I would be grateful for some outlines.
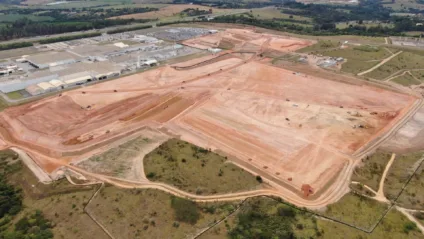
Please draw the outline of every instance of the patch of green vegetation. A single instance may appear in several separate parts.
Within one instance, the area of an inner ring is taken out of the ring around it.
[[[401,207],[404,207],[409,209],[413,209],[424,210],[424,194],[422,193],[424,190],[424,177],[423,173],[424,169],[424,164],[421,164],[421,165],[416,172],[409,183],[404,190],[398,199],[397,202]]]
[[[25,216],[18,221],[14,226],[14,231],[7,231],[1,236],[4,238],[35,238],[44,239],[53,238],[53,234],[51,230],[52,226],[52,223],[45,219],[43,213],[36,209],[35,213]]]
[[[59,42],[72,40],[85,38],[99,36],[102,34],[100,33],[83,33],[85,34],[81,34],[66,36],[51,38],[49,38],[42,40],[39,41],[40,44],[45,44]]]
[[[14,161],[18,158],[15,152],[9,150],[0,151],[0,161],[1,159],[0,168],[0,238],[10,239],[15,238],[19,239],[30,238],[37,238],[44,239],[53,238],[53,235],[51,231],[52,225],[49,221],[45,219],[41,211],[31,211],[31,215],[22,217],[19,215],[23,214],[24,204],[24,195],[20,188],[10,183],[9,179],[11,175],[18,174],[21,168],[20,162]],[[21,217],[19,220],[15,219]]]
[[[236,214],[232,215],[216,226],[201,236],[200,238],[223,238],[227,237],[232,238],[316,238],[319,233],[316,224],[316,220],[310,213],[302,211],[276,200],[266,197],[249,198],[241,207]]]
[[[13,92],[10,92],[6,94],[8,98],[13,100],[20,99],[23,97],[21,93],[19,92],[21,91],[17,91]]]
[[[44,21],[50,21],[54,20],[54,18],[47,16],[39,16],[31,14],[2,14],[4,15],[0,15],[0,22],[13,22],[17,20],[25,18],[29,19],[33,21],[39,22]]]
[[[402,214],[393,208],[375,229],[372,233],[367,233],[340,223],[335,222],[317,217],[310,213],[299,210],[265,197],[250,198],[241,206],[240,210],[209,230],[200,237],[200,239],[241,238],[313,238],[328,239],[339,238],[356,239],[360,238],[365,239],[378,239],[385,238],[389,239],[408,238],[424,238],[420,232],[414,228],[409,231],[405,231],[405,228],[410,228],[410,221]],[[277,237],[282,233],[286,233],[291,232],[288,237]],[[282,227],[275,228],[276,224]],[[240,237],[231,237],[233,235]],[[255,234],[256,237],[250,236]]]
[[[386,152],[377,151],[372,155],[362,159],[362,164],[354,170],[352,177],[352,181],[360,182],[362,184],[366,185],[370,187],[377,192],[380,180],[385,168],[391,157],[391,154]]]
[[[394,208],[392,208],[381,222],[375,229],[372,233],[369,234],[347,226],[337,223],[326,220],[317,220],[318,231],[319,230],[321,234],[320,238],[327,239],[337,238],[352,239],[356,239],[360,238],[367,239],[391,239],[408,238],[413,239],[424,238],[424,237],[420,231],[416,230],[411,231],[407,234],[404,230],[404,226],[410,222],[403,214],[399,212]]]
[[[421,81],[424,81],[424,70],[417,70],[415,71],[410,71],[410,72],[413,76]]]
[[[301,21],[305,21],[312,22],[312,19],[307,17],[297,15],[293,15],[282,13],[280,9],[274,8],[261,8],[257,9],[252,9],[251,14],[255,17],[261,19],[289,19]]]
[[[238,202],[230,203],[196,203],[172,196],[162,191],[150,189],[121,189],[111,186],[105,186],[98,194],[89,205],[87,209],[101,224],[105,226],[112,235],[116,238],[184,238],[191,237],[203,229],[211,225],[215,222],[228,215],[236,209]],[[185,206],[189,207],[189,210],[185,209]]]
[[[145,172],[148,178],[153,181],[157,181],[169,184],[189,192],[193,192],[197,194],[207,194],[226,193],[253,189],[261,185],[254,176],[233,164],[224,157],[217,154],[211,151],[177,139],[171,139],[166,142],[150,153],[144,159],[144,164]]]
[[[392,81],[401,85],[405,86],[418,85],[422,83],[422,82],[416,79],[410,74],[407,72],[391,80]]]
[[[415,52],[403,52],[378,68],[364,76],[376,79],[381,80],[385,79],[395,73],[403,70],[412,69],[424,69],[424,61],[422,61],[423,55],[419,54]]]
[[[381,59],[389,57],[392,54],[382,47],[378,47],[366,45],[360,45],[362,46],[350,47],[342,49],[333,49],[322,53],[323,55],[333,57],[342,57],[348,60],[342,66],[342,71],[351,73],[356,74],[373,66],[379,63]]]
[[[321,51],[330,49],[334,48],[338,48],[340,46],[340,42],[338,42],[330,40],[320,40],[315,44],[298,50],[298,52],[303,53],[311,53],[309,52],[315,53]]]
[[[381,61],[369,61],[369,62],[361,60],[351,59],[347,59],[347,62],[343,63],[341,69],[342,72],[357,74],[366,70],[378,64]]]
[[[387,174],[386,179],[384,185],[384,192],[386,197],[390,200],[394,200],[398,195],[410,176],[413,172],[418,166],[418,164],[423,156],[423,152],[417,152],[413,153],[409,153],[401,155],[397,155]],[[410,191],[412,194],[413,190]]]
[[[175,217],[176,221],[192,224],[192,225],[196,224],[199,219],[200,215],[200,213],[196,204],[192,201],[183,198],[173,197],[171,199],[171,207],[174,209],[175,213]]]
[[[322,213],[322,214],[331,218],[345,222],[367,230],[371,229],[375,224],[384,212],[388,209],[388,205],[379,202],[353,193],[348,193],[336,203],[327,206],[326,211]]]
[[[362,195],[365,195],[370,197],[374,197],[375,195],[375,193],[366,188],[362,183],[352,183],[351,182],[350,187],[353,191]]]

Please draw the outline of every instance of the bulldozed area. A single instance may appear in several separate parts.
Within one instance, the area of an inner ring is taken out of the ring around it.
[[[81,163],[75,167],[94,173],[90,176],[102,175],[118,177],[125,174],[125,179],[142,183],[147,181],[140,169],[142,162],[140,155],[148,152],[134,152],[145,146],[124,145],[119,149],[110,151],[114,144],[135,139],[150,146],[158,144],[169,138],[176,137],[204,148],[222,152],[238,166],[255,175],[261,175],[271,188],[289,202],[303,206],[321,206],[337,201],[348,191],[349,180],[357,161],[354,155],[391,131],[394,126],[398,125],[417,103],[416,97],[381,89],[364,84],[347,84],[272,66],[263,59],[262,53],[267,50],[290,52],[312,44],[312,41],[256,33],[247,30],[230,29],[222,32],[184,41],[186,45],[202,49],[219,46],[223,39],[232,49],[219,54],[172,65],[163,66],[141,73],[71,91],[20,106],[12,107],[0,113],[0,132],[6,147],[17,147],[25,150],[48,174],[54,174],[69,163]],[[102,159],[109,154],[118,160]],[[117,171],[107,165],[118,165]]]

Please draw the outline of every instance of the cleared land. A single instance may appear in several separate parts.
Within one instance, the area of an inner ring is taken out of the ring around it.
[[[254,178],[256,177],[233,164],[222,156],[210,151],[177,139],[171,139],[161,145],[152,152],[147,155],[144,160],[146,176],[151,180],[162,182],[169,184],[186,191],[198,194],[208,194],[225,193],[250,190],[260,188],[260,183]]]
[[[421,107],[415,115],[402,127],[386,142],[385,141],[384,147],[387,151],[399,153],[413,152],[421,150],[424,146],[424,107]]]
[[[169,136],[178,136],[183,140],[220,153],[255,175],[260,175],[274,187],[277,194],[298,205],[319,207],[338,200],[347,190],[354,163],[353,154],[386,133],[401,120],[416,102],[414,97],[365,85],[336,82],[275,67],[261,57],[262,53],[268,49],[287,53],[310,45],[314,42],[295,38],[256,33],[248,30],[230,29],[219,33],[189,40],[183,43],[202,49],[217,45],[225,38],[234,44],[234,49],[222,53],[215,59],[210,56],[171,66],[165,66],[141,73],[67,92],[24,105],[9,108],[0,114],[0,130],[6,145],[20,147],[26,150],[47,173],[54,173],[61,166],[71,162],[76,163],[114,147],[111,143],[127,139],[143,129],[159,131]],[[113,180],[98,173],[92,173],[92,177]],[[141,184],[132,184],[128,187],[142,186],[145,181],[137,180]]]
[[[146,129],[140,131],[141,136],[139,136],[134,139],[125,142],[119,141],[115,143],[116,147],[109,145],[110,149],[104,152],[101,152],[79,163],[78,166],[89,171],[105,175],[131,180],[141,180],[145,179],[143,168],[143,159],[145,155],[156,148],[163,142],[168,139],[168,136],[157,131]]]

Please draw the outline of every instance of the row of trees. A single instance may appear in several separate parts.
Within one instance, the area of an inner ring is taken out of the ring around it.
[[[15,21],[15,22],[8,24],[0,28],[0,40],[7,40],[25,37],[56,34],[71,32],[82,31],[96,29],[100,29],[113,26],[120,25],[125,25],[137,22],[145,22],[145,20],[123,19],[97,20],[93,21],[79,22],[36,22],[26,18]]]

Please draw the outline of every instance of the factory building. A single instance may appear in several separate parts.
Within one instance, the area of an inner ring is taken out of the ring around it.
[[[34,96],[39,95],[45,93],[45,92],[42,88],[37,85],[31,85],[25,88],[25,89],[30,95]]]
[[[0,83],[0,90],[4,93],[8,93],[24,89],[29,86],[31,85],[35,85],[42,82],[45,82],[59,78],[57,74],[51,74],[53,75],[49,75],[30,79],[19,79],[1,82]]]
[[[26,57],[27,62],[34,67],[40,69],[45,69],[50,67],[62,65],[75,63],[81,60],[81,57],[78,57],[78,56],[68,52],[45,52],[47,53],[43,53]]]
[[[68,75],[63,76],[58,79],[62,81],[68,86],[70,86],[81,85],[88,82],[91,82],[93,79],[92,73],[91,73],[87,71],[83,71],[85,72],[80,72]]]
[[[55,87],[57,88],[55,89],[63,89],[67,87],[65,83],[63,81],[59,80],[55,80],[57,79],[49,81],[49,83]]]
[[[57,89],[58,88],[53,85],[47,82],[40,82],[42,83],[38,83],[37,86],[43,90],[43,93],[50,92],[57,90]]]
[[[158,65],[158,61],[154,59],[149,59],[151,60],[147,60],[141,63],[141,65],[145,66],[149,66],[150,67]]]

